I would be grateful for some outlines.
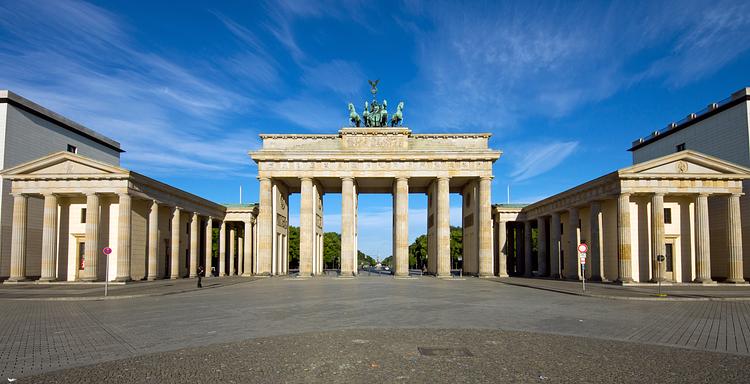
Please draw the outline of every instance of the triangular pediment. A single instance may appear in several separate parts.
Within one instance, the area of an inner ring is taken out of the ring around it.
[[[21,164],[3,171],[2,175],[8,177],[16,176],[53,175],[93,175],[116,174],[128,174],[128,171],[122,168],[98,161],[82,156],[68,152],[58,152],[32,161]]]
[[[664,176],[668,175],[678,177],[682,176],[686,177],[697,176],[711,176],[750,175],[750,169],[743,167],[739,165],[694,151],[681,151],[665,156],[628,167],[617,171],[622,176],[633,176],[637,175],[650,176]]]

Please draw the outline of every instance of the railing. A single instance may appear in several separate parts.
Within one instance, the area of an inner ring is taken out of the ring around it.
[[[686,123],[704,115],[718,108],[727,104],[733,100],[732,95],[718,102],[710,104],[704,108],[694,113],[689,114],[684,118],[678,121],[671,123],[664,128],[653,132],[653,133],[646,137],[637,139],[632,142],[632,146],[635,146],[676,128],[681,126]]]

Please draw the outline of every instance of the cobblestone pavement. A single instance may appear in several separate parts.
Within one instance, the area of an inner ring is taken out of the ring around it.
[[[750,302],[665,302],[610,300],[570,295],[503,284],[473,278],[446,281],[430,278],[402,280],[378,277],[362,277],[355,279],[324,278],[304,280],[273,278],[172,295],[101,301],[34,301],[0,300],[0,377],[19,377],[42,372],[159,352],[258,338],[302,333],[364,328],[495,329],[577,336],[602,340],[631,341],[653,345],[657,344],[750,356]]]
[[[257,383],[285,382],[290,383],[372,383],[376,382],[459,383],[496,382],[551,383],[746,383],[750,357],[614,341],[603,342],[597,339],[523,332],[487,330],[421,329],[357,329],[264,338],[147,355],[18,379],[20,383],[184,383],[188,382]]]

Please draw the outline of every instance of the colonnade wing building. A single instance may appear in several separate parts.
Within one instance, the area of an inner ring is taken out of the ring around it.
[[[73,281],[132,280],[166,278],[195,277],[199,264],[219,275],[252,273],[252,260],[254,224],[257,209],[256,205],[227,206],[215,203],[119,166],[121,149],[119,143],[67,119],[9,91],[0,91],[0,128],[3,164],[0,221],[2,232],[0,239],[0,278],[8,276],[7,282],[31,280],[48,281]],[[212,234],[214,226],[220,228],[218,252],[212,252],[214,242]],[[105,246],[113,249],[108,267],[102,250]]]
[[[663,281],[677,283],[694,282],[708,284],[719,282],[742,284],[750,273],[750,261],[746,250],[750,249],[750,198],[742,192],[750,182],[750,89],[745,88],[722,100],[632,143],[633,165],[619,170],[538,202],[524,206],[495,205],[493,213],[496,225],[496,254],[501,264],[505,263],[499,274],[535,275],[579,279],[585,272],[587,278],[628,283]],[[590,246],[583,273],[579,265],[577,245],[582,242]],[[532,232],[537,234],[537,244],[532,244]]]

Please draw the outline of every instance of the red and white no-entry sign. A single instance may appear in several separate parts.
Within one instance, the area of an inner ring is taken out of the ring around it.
[[[580,243],[578,246],[578,252],[583,253],[587,253],[588,247],[586,243]]]

